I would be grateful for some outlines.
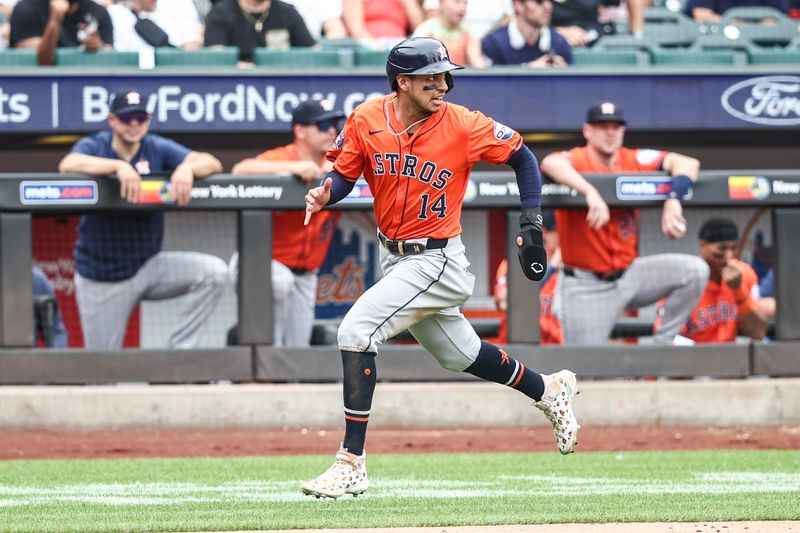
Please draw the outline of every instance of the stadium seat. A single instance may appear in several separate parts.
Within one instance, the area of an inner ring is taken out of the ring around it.
[[[666,8],[651,8],[645,9],[645,21],[643,33],[648,42],[655,43],[663,47],[678,47],[690,45],[700,33],[699,26],[691,19],[681,12],[673,12]]]
[[[56,66],[79,67],[138,67],[139,63],[138,53],[134,52],[121,52],[113,50],[101,50],[94,52],[87,52],[79,48],[57,48],[55,62]]]
[[[745,65],[747,61],[747,53],[736,50],[704,50],[696,48],[676,49],[664,49],[660,48],[654,50],[651,55],[651,59],[652,65],[661,66],[676,66],[685,65],[704,66],[727,65]]]
[[[649,39],[645,36],[638,38],[631,35],[619,34],[621,35],[609,35],[601,37],[592,47],[591,50],[605,50],[618,51],[622,50],[629,51],[641,51],[645,52],[649,55],[650,51],[656,46],[658,46],[658,42]]]
[[[275,50],[267,48],[255,48],[255,64],[258,66],[263,66],[297,68],[335,66],[341,66],[343,53],[347,50],[333,49],[293,48],[285,50]]]
[[[185,50],[177,48],[160,47],[155,49],[155,59],[157,67],[166,66],[180,66],[193,67],[216,66],[236,66],[239,56],[239,51],[238,47],[222,47],[204,48],[192,50]]]
[[[356,66],[385,66],[388,55],[388,50],[373,50],[362,48],[356,48],[354,57]]]
[[[800,48],[785,48],[773,47],[767,48],[754,46],[749,51],[750,64],[759,65],[790,65],[795,66],[800,65]]]
[[[572,66],[578,67],[597,66],[620,66],[624,65],[645,66],[649,64],[649,54],[647,51],[635,50],[611,49],[582,49],[578,48],[573,50],[573,62]]]
[[[24,49],[9,48],[0,50],[0,67],[31,66],[37,66],[37,51],[34,49]]]
[[[785,46],[800,35],[800,24],[795,20],[790,19],[783,12],[771,7],[751,6],[753,7],[737,7],[726,10],[719,24],[720,32],[725,35],[740,35],[744,38],[759,46]]]

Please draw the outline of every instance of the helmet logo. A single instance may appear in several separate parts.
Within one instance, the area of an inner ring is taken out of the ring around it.
[[[447,51],[444,45],[440,45],[436,50],[436,53],[440,61],[444,61],[449,59],[448,58]]]

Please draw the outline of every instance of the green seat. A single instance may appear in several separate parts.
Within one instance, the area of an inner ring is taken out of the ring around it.
[[[114,66],[127,67],[138,67],[138,52],[123,52],[112,50],[101,50],[94,52],[87,52],[79,48],[57,48],[56,53],[55,62],[56,66],[104,67]]]
[[[37,53],[36,49],[24,48],[20,49],[12,48],[8,48],[0,50],[0,66],[4,67],[13,66],[37,66]]]
[[[256,48],[254,55],[256,66],[263,66],[301,68],[308,67],[341,66],[341,55],[339,49],[326,49],[294,48],[283,50],[277,50],[266,48]]]
[[[800,48],[772,48],[752,47],[749,52],[750,64],[773,65],[791,65],[796,66],[800,65]]]
[[[637,50],[589,49],[573,49],[573,66],[579,67],[584,66],[603,66],[624,65],[645,66],[649,64],[649,53]]]
[[[385,66],[389,50],[373,50],[361,48],[357,48],[355,52],[354,62],[356,66]]]
[[[215,66],[235,66],[239,58],[239,48],[230,46],[232,47],[219,47],[203,48],[192,50],[185,50],[177,48],[161,47],[155,49],[155,63],[157,67],[166,66],[181,66],[192,67]]]
[[[657,49],[652,52],[651,57],[651,61],[653,65],[694,65],[703,66],[726,65],[741,65],[746,64],[747,56],[745,52],[734,50],[706,50],[690,48],[688,49]]]
[[[689,46],[700,33],[699,27],[691,18],[680,12],[674,12],[666,8],[652,8],[645,8],[643,35],[648,42],[667,47]]]

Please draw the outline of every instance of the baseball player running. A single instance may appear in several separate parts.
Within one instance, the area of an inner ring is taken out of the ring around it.
[[[556,182],[568,185],[586,197],[587,209],[556,209],[556,223],[560,238],[563,266],[558,283],[555,305],[556,314],[561,321],[565,344],[593,345],[606,342],[621,311],[652,304],[666,297],[663,321],[654,334],[654,342],[666,344],[672,343],[704,289],[710,269],[702,259],[686,254],[661,254],[638,258],[639,209],[626,208],[609,209],[597,191],[580,173],[609,173],[667,171],[672,177],[670,197],[663,202],[662,231],[669,239],[682,238],[687,230],[680,200],[689,193],[693,182],[697,180],[700,165],[698,160],[678,153],[645,149],[630,149],[622,146],[626,122],[621,108],[611,102],[603,102],[589,108],[583,130],[588,145],[549,155],[542,160],[542,171]]]
[[[345,435],[332,466],[320,476],[301,485],[304,494],[334,498],[347,494],[359,495],[369,487],[363,447],[377,375],[375,361],[379,345],[406,329],[447,369],[464,372],[517,389],[534,400],[534,405],[543,411],[552,424],[560,453],[572,453],[579,427],[571,406],[578,389],[574,373],[566,369],[548,376],[534,372],[496,346],[482,341],[458,308],[472,295],[474,281],[460,236],[460,216],[470,169],[479,159],[495,164],[506,163],[514,169],[522,198],[521,232],[517,238],[521,266],[529,279],[540,280],[548,263],[542,243],[540,200],[541,179],[536,160],[517,132],[481,114],[443,100],[454,84],[451,71],[464,68],[451,62],[444,44],[432,38],[418,37],[401,42],[390,51],[386,66],[388,81],[393,93],[360,105],[351,115],[327,156],[335,164],[320,186],[308,192],[306,222],[315,212],[344,198],[363,174],[375,197],[374,209],[379,231],[381,267],[385,275],[359,298],[340,324],[337,341],[342,355]]]

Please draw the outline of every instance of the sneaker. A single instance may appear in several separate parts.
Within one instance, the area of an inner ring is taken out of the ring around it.
[[[565,455],[573,452],[573,448],[577,443],[577,435],[580,428],[573,411],[573,399],[578,393],[576,374],[568,370],[563,370],[557,373],[549,375],[542,375],[545,385],[545,391],[540,401],[534,402],[535,406],[543,412],[553,426],[553,430],[560,453]]]
[[[340,445],[340,448],[336,454],[334,463],[322,474],[316,478],[305,483],[300,487],[303,493],[319,498],[324,497],[335,499],[346,494],[351,494],[355,497],[367,490],[369,486],[366,467],[366,451],[359,456],[350,453]]]

